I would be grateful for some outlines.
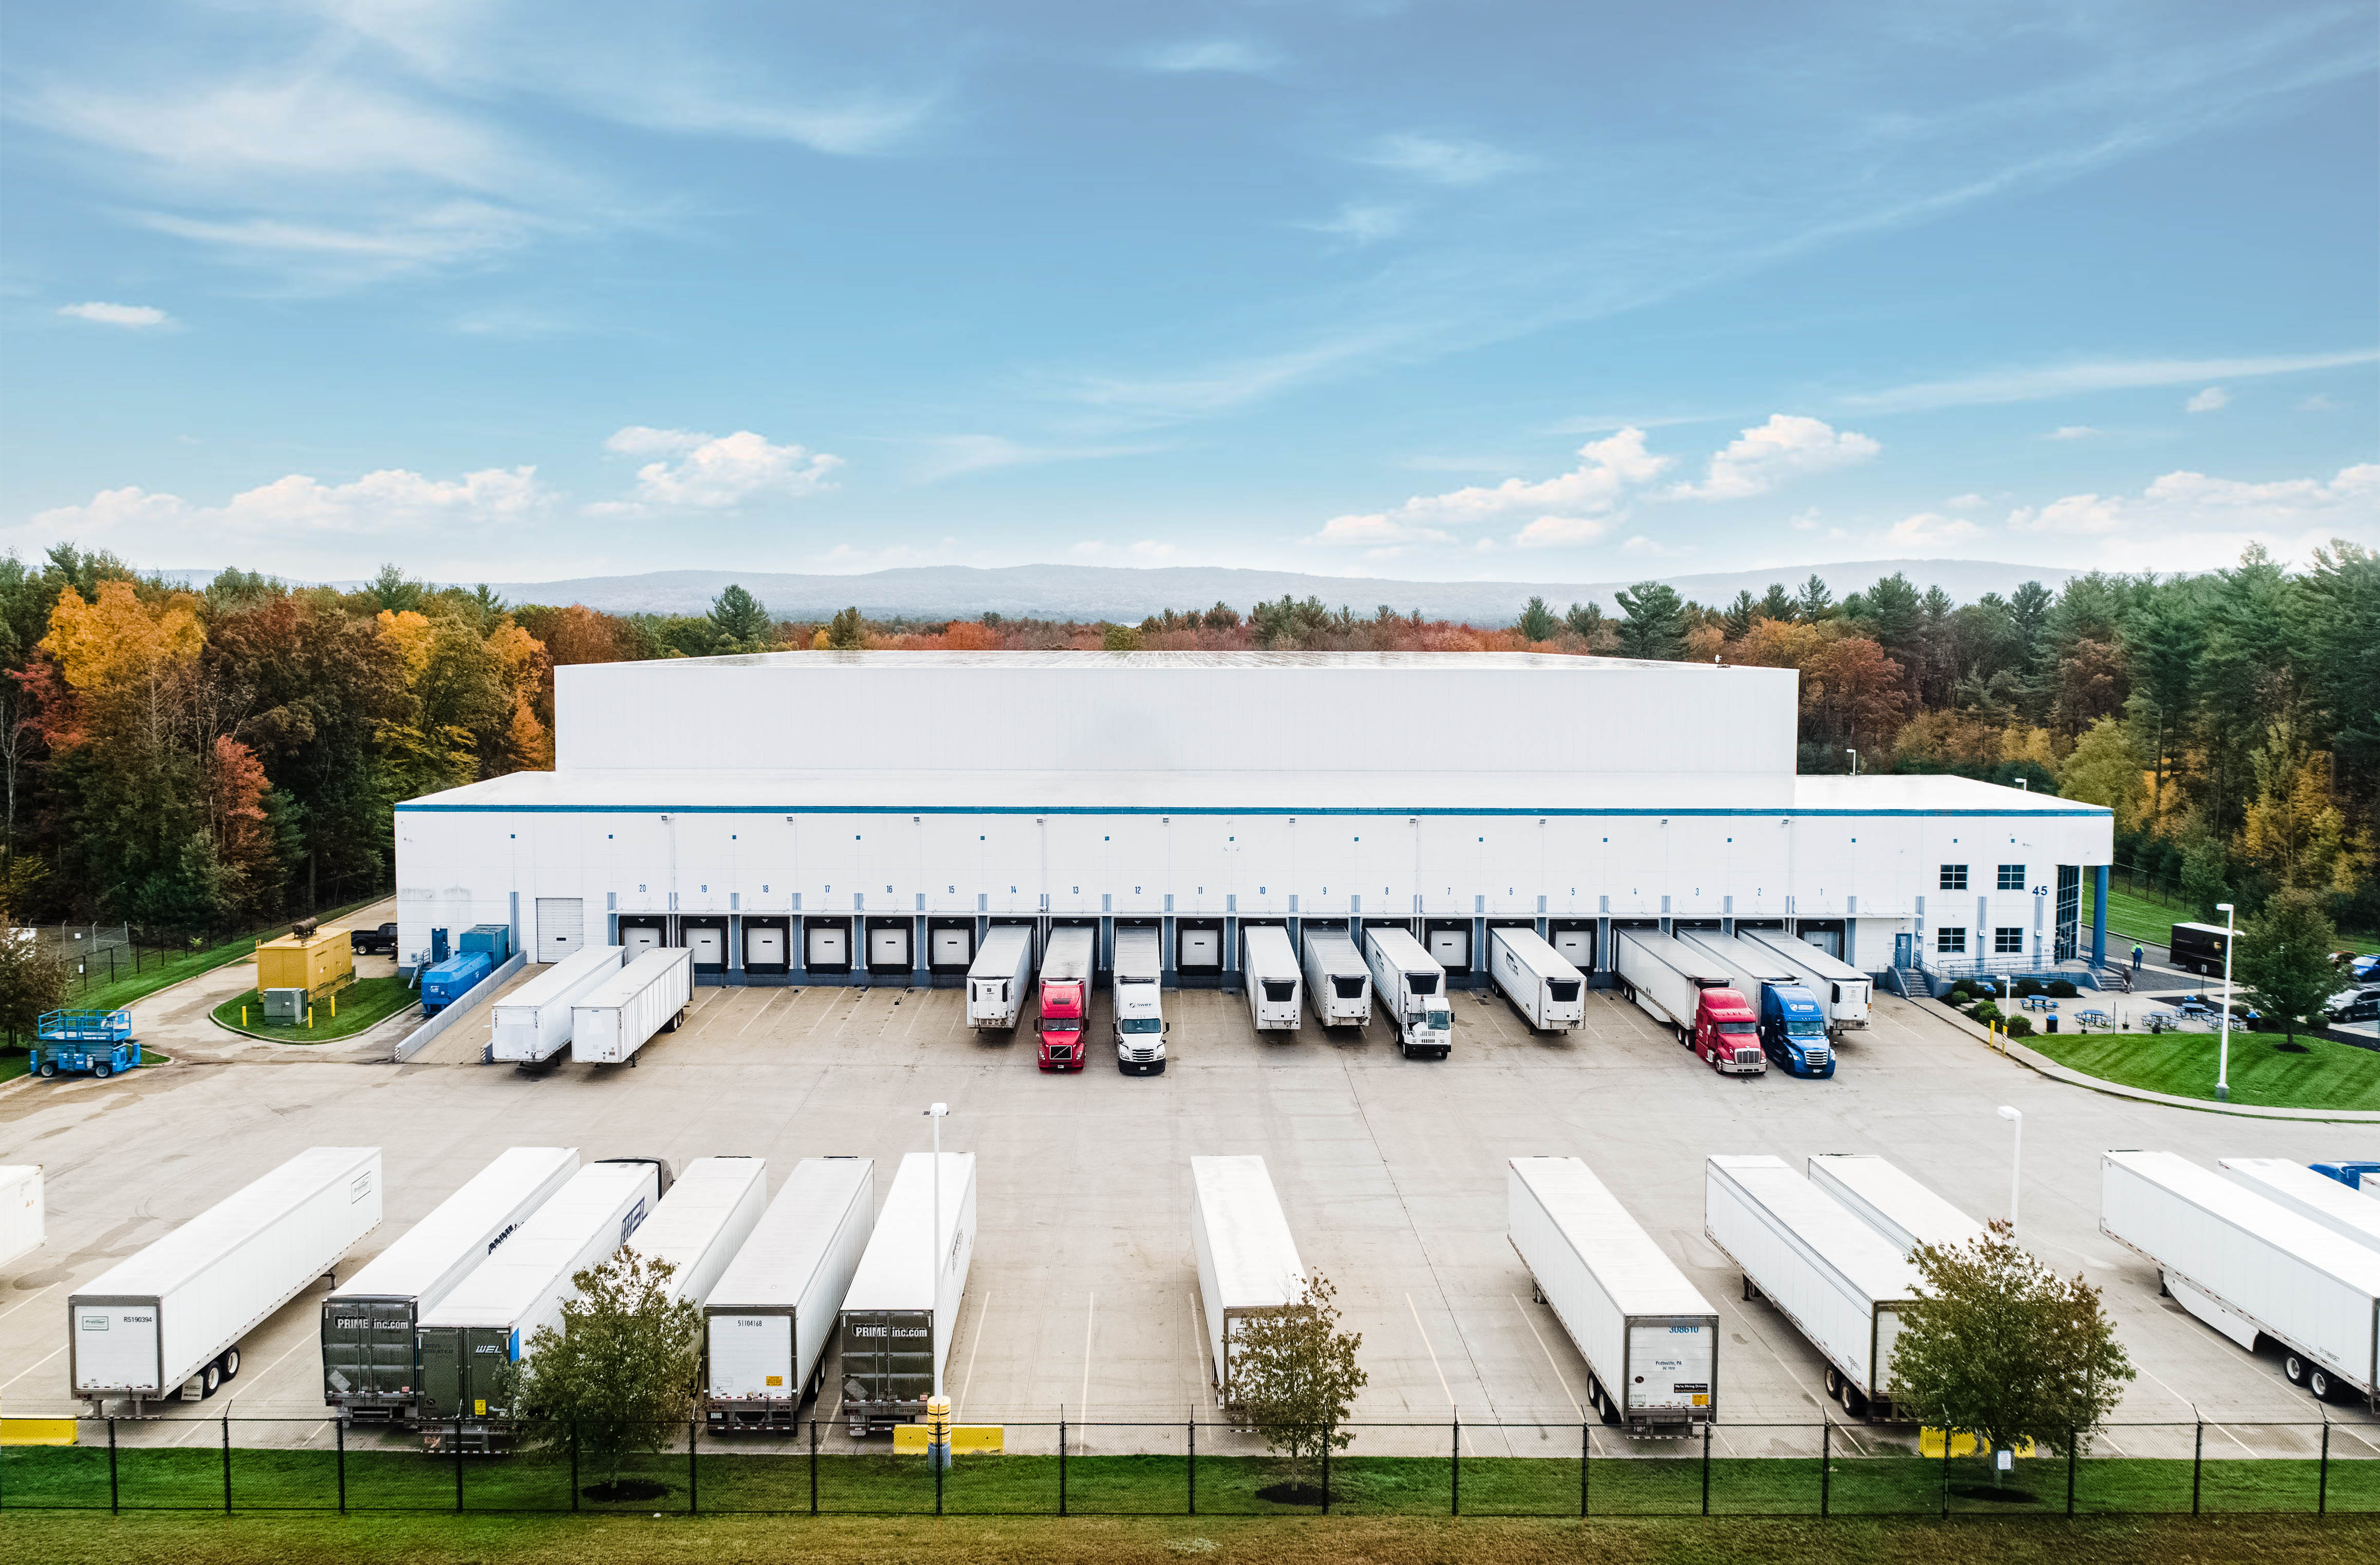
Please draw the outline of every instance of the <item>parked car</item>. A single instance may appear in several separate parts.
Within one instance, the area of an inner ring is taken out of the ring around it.
[[[398,927],[395,922],[381,923],[376,929],[354,928],[351,932],[351,949],[355,955],[383,954],[393,957],[397,954]]]
[[[2332,1022],[2353,1022],[2380,1020],[2380,987],[2348,989],[2334,994],[2326,1003],[2325,1012]]]

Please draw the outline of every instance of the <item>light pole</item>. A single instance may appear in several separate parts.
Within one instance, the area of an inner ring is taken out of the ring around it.
[[[2217,1100],[2228,1100],[2228,1043],[2231,1004],[2232,946],[2236,943],[2235,926],[2235,904],[2224,903],[2216,904],[2217,910],[2225,913],[2227,917],[2224,967],[2224,985],[2218,1053],[2218,1076],[2216,1093]]]
[[[951,1406],[943,1391],[943,1364],[938,1337],[948,1328],[941,1306],[939,1270],[943,1253],[941,1235],[940,1124],[949,1112],[946,1103],[935,1102],[925,1112],[932,1125],[932,1223],[929,1249],[929,1286],[934,1292],[933,1322],[928,1345],[932,1364],[932,1392],[928,1406],[927,1425],[929,1442],[929,1465],[938,1471],[949,1467],[951,1453],[950,1439]]]
[[[1854,748],[1846,747],[1846,753],[1852,757],[1852,768],[1851,774],[1855,777],[1857,773],[1859,752]]]
[[[2021,1186],[2021,1171],[2022,1111],[2012,1106],[2001,1105],[1997,1111],[1999,1117],[2012,1122],[2014,1129],[2012,1150],[2010,1220],[2010,1234],[2014,1235],[2018,1220]]]

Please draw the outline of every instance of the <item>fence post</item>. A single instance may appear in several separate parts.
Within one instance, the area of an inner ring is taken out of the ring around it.
[[[579,1453],[579,1433],[577,1422],[574,1414],[569,1423],[569,1472],[571,1509],[575,1514],[580,1510]]]
[[[233,1510],[231,1456],[231,1450],[227,1412],[221,1419],[222,1437],[221,1441],[224,1503],[224,1511],[226,1516],[231,1515]]]
[[[1702,1426],[1704,1435],[1701,1467],[1701,1514],[1706,1517],[1710,1514],[1710,1494],[1712,1425],[1706,1420]]]
[[[1830,1452],[1831,1421],[1822,1413],[1821,1486],[1821,1518],[1830,1516]]]
[[[814,1518],[819,1512],[819,1453],[820,1433],[819,1422],[814,1416],[810,1428],[809,1472],[809,1512]]]
[[[1451,1419],[1452,1439],[1451,1473],[1451,1515],[1460,1516],[1460,1425],[1459,1408]]]
[[[346,1421],[341,1417],[335,1423],[337,1492],[337,1507],[339,1514],[346,1515],[346,1508],[344,1432]]]
[[[689,1514],[698,1514],[698,1468],[697,1446],[698,1435],[698,1422],[691,1416],[688,1421],[689,1502]],[[939,1498],[940,1484],[938,1474],[938,1515],[940,1508]]]
[[[2318,1515],[2326,1515],[2326,1498],[2328,1455],[2330,1441],[2330,1425],[2325,1413],[2324,1418],[2318,1474]]]
[[[1331,1442],[1330,1437],[1335,1426],[1326,1423],[1325,1437],[1322,1449],[1322,1480],[1323,1497],[1322,1507],[1324,1514],[1329,1514],[1331,1508],[1330,1472],[1330,1462],[1331,1451]]]
[[[111,1514],[120,1514],[118,1477],[116,1451],[116,1419],[111,1415],[107,1420],[108,1442],[108,1463],[110,1485]]]
[[[1589,1468],[1591,1453],[1591,1425],[1583,1418],[1582,1425],[1580,1516],[1583,1521],[1588,1517],[1590,1495],[1589,1481]]]
[[[1059,1513],[1062,1518],[1067,1515],[1067,1470],[1066,1465],[1067,1447],[1066,1424],[1062,1411],[1059,1428]]]
[[[2201,1484],[2203,1465],[2204,1423],[2203,1418],[2197,1422],[2194,1444],[2192,1483],[2192,1516],[2196,1518],[2201,1512]]]
[[[1187,1515],[1196,1516],[1196,1422],[1195,1417],[1186,1424],[1187,1446]]]
[[[1940,1489],[1940,1516],[1946,1520],[1949,1512],[1950,1460],[1952,1430],[1946,1425],[1942,1430],[1943,1441],[1943,1451]]]
[[[459,1410],[455,1418],[455,1513],[460,1514],[464,1508],[464,1478],[462,1456],[463,1417]]]
[[[2066,1501],[2066,1512],[2070,1518],[2075,1512],[2077,1467],[2079,1452],[2079,1431],[2070,1431],[2070,1436]]]

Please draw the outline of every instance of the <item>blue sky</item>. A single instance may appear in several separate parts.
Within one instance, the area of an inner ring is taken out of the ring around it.
[[[2295,559],[2333,535],[2380,545],[2380,36],[2369,5],[1707,5],[924,3],[613,5],[609,0],[200,0],[178,5],[5,0],[0,533],[22,552],[67,537],[144,564],[358,576],[389,558],[440,576],[525,579],[685,565],[800,571],[1038,561],[1238,564],[1397,576],[1585,580],[1917,554],[2166,570],[2225,564],[2252,537]]]

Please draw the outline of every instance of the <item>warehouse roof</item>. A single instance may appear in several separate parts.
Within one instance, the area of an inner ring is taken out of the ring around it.
[[[1485,673],[1521,670],[1588,673],[1629,669],[1709,670],[1712,665],[1674,661],[1515,652],[1217,650],[1181,651],[811,650],[661,661],[659,665],[678,671],[723,666],[796,668],[844,667],[868,669],[989,667],[1179,669],[1318,668],[1395,670],[1453,669]],[[588,664],[582,668],[615,668],[618,664]]]

